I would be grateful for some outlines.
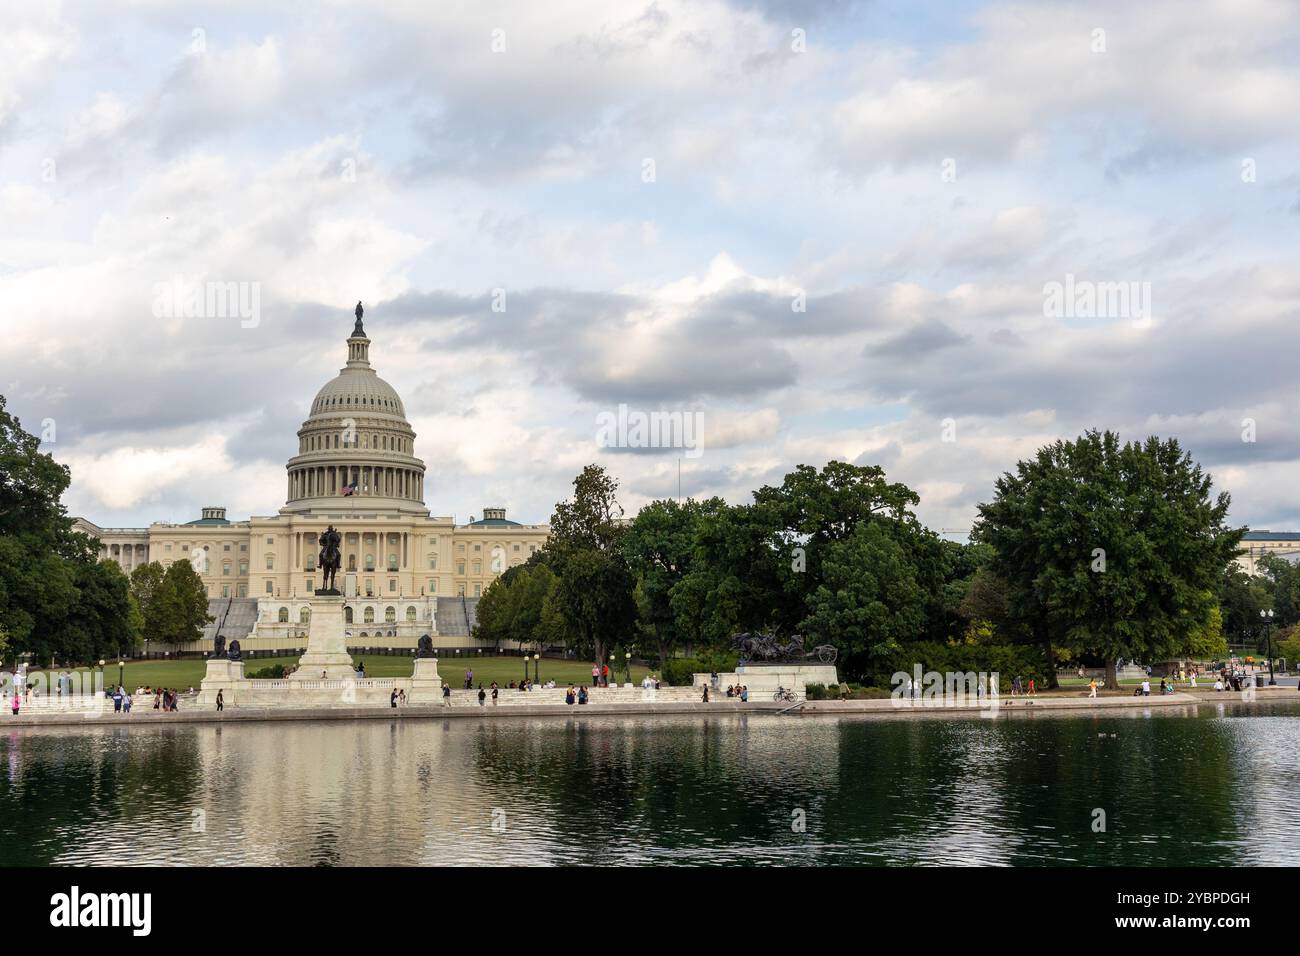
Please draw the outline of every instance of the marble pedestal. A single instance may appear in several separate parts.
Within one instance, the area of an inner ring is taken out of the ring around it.
[[[223,691],[223,705],[234,706],[237,700],[244,697],[250,685],[244,675],[244,662],[224,659],[209,659],[206,663],[205,676],[201,682],[198,704],[215,706],[218,691]]]
[[[437,703],[442,701],[442,680],[438,671],[438,662],[436,658],[415,658],[414,669],[408,699],[412,703]]]
[[[353,662],[347,650],[344,623],[344,597],[340,595],[318,595],[312,599],[310,624],[308,634],[308,646],[290,680],[352,680],[356,676]]]

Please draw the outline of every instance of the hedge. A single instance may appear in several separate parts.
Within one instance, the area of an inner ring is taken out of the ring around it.
[[[706,651],[696,657],[670,658],[665,662],[662,677],[670,686],[689,686],[693,681],[694,673],[725,673],[734,672],[739,658],[734,653]]]
[[[1033,678],[1040,687],[1046,686],[1047,670],[1041,648],[1033,645],[977,645],[963,644],[951,645],[940,642],[917,642],[905,645],[886,662],[886,668],[876,673],[873,683],[881,687],[891,687],[892,674],[900,671],[912,674],[916,664],[920,663],[922,672],[936,671],[942,673],[955,672],[998,673],[1001,690],[1009,690],[1014,677],[1019,676],[1024,683]]]

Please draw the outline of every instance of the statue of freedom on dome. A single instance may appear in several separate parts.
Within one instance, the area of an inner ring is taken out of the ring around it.
[[[318,542],[321,546],[318,563],[323,575],[323,588],[315,592],[319,595],[335,595],[339,593],[336,586],[336,575],[341,563],[340,534],[332,524],[319,536]]]

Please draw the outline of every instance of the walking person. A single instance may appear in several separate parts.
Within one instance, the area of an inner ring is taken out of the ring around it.
[[[1032,697],[1032,696],[1036,696],[1036,684],[1035,680],[1032,676],[1028,683],[1028,695]]]
[[[499,687],[497,682],[493,681],[491,685],[491,698],[494,706],[497,704]]]
[[[16,689],[11,700],[12,714],[15,718],[19,715],[21,698]]]
[[[702,703],[709,703],[709,685],[703,685]]]
[[[478,692],[478,702],[481,707],[485,705],[486,695],[485,690],[480,686]]]
[[[121,686],[119,685],[113,694],[114,710],[115,713],[120,713],[122,710],[123,694]]]
[[[592,679],[592,686],[594,687],[598,686],[600,675],[600,669],[598,665],[593,665],[591,673]]]
[[[1095,677],[1091,679],[1089,686],[1089,698],[1097,698],[1097,682]]]
[[[390,697],[390,707],[394,709],[398,708],[397,707],[397,691],[395,687],[391,692]]]
[[[222,712],[224,709],[224,689],[219,689],[216,699],[216,708],[217,712]]]
[[[442,684],[442,698],[444,707],[449,707],[451,703],[451,691],[448,683],[445,680]]]

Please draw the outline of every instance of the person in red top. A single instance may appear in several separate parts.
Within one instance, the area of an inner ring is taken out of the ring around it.
[[[603,686],[608,686],[609,682],[609,668],[608,664],[604,664],[602,669]]]

